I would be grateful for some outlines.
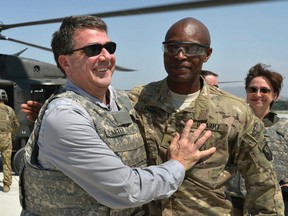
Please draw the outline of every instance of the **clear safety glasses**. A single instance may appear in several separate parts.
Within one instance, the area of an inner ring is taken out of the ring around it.
[[[179,42],[175,41],[171,42],[167,41],[163,41],[165,42],[162,42],[163,46],[162,48],[165,53],[172,56],[177,56],[180,51],[181,50],[185,56],[200,56],[206,54],[207,50],[209,47],[209,46],[202,44],[195,43],[191,42]]]

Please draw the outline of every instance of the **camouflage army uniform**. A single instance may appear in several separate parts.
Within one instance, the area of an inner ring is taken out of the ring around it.
[[[287,132],[288,124],[288,118],[278,118],[276,113],[270,112],[263,120],[265,127],[265,138],[268,145],[272,152],[270,158],[274,160],[272,160],[272,164],[277,176],[279,182],[284,182],[288,183],[288,130]],[[246,194],[245,184],[243,179],[238,171],[237,175],[228,182],[227,193],[232,196],[234,201],[239,201],[234,205],[238,205],[236,207],[241,209],[244,195]],[[285,202],[285,211],[288,211],[287,207]],[[287,213],[284,215],[288,215]]]
[[[47,170],[41,169],[37,163],[37,146],[36,144],[42,119],[47,106],[50,101],[47,101],[44,105],[41,110],[33,131],[26,145],[25,150],[24,165],[20,171],[20,199],[23,210],[21,216],[44,215],[49,215],[53,216],[59,215],[76,216],[81,215],[85,216],[92,215],[102,216],[106,215],[113,216],[140,216],[144,214],[143,208],[139,207],[118,210],[107,207],[98,202],[93,198],[84,190],[69,178],[61,172],[56,170]],[[93,120],[97,133],[122,160],[127,165],[133,167],[147,167],[146,154],[143,140],[140,134],[137,124],[132,121],[136,114],[126,94],[122,94],[118,91],[117,103],[120,108],[119,112],[109,112],[97,106],[93,103],[78,94],[68,91],[49,100],[60,97],[70,98],[80,104],[89,114]]]
[[[250,108],[246,105],[245,101],[212,87],[209,87],[202,79],[203,86],[199,95],[196,100],[192,102],[190,106],[178,112],[169,103],[170,95],[165,78],[164,80],[148,84],[148,85],[134,88],[129,95],[134,104],[135,109],[141,117],[143,128],[147,142],[148,158],[150,164],[159,164],[166,160],[166,154],[167,144],[174,134],[182,130],[183,126],[180,122],[192,119],[197,123],[192,126],[195,128],[202,122],[207,124],[208,129],[212,131],[212,137],[206,142],[202,148],[205,149],[215,146],[217,150],[213,155],[198,162],[191,170],[187,171],[185,180],[179,190],[168,199],[161,202],[163,215],[231,215],[232,205],[225,195],[225,183],[232,175],[236,167],[240,170],[242,174],[246,179],[248,192],[245,201],[245,208],[244,213],[253,215],[257,214],[261,211],[262,213],[283,215],[283,202],[280,188],[270,162],[265,155],[269,155],[269,150],[263,141],[264,137],[263,132],[264,128],[262,123],[259,119],[255,117]],[[159,213],[155,215],[162,215]]]
[[[9,186],[12,184],[12,169],[11,165],[12,149],[12,139],[19,127],[19,123],[16,115],[13,109],[3,103],[0,103],[0,148],[2,160],[3,168],[3,176],[4,174],[3,184]]]

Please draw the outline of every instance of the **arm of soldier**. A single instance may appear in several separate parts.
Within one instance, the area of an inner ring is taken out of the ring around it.
[[[8,110],[8,115],[10,122],[10,131],[13,137],[17,131],[19,127],[19,122],[16,114],[14,110],[14,108],[13,110],[10,106]]]
[[[28,120],[29,120],[33,122],[37,119],[39,112],[43,104],[36,101],[34,101],[28,100],[30,101],[26,101],[28,102],[26,103],[21,104],[21,111],[25,114],[26,114]]]
[[[14,110],[13,111],[12,123],[13,125],[13,132],[12,133],[13,135],[18,131],[20,124],[16,114]]]
[[[238,168],[245,180],[246,190],[247,192],[245,197],[243,213],[245,215],[268,214],[283,215],[284,207],[281,190],[277,180],[276,175],[273,170],[270,156],[271,152],[264,139],[264,126],[260,120],[253,115],[253,113],[248,113],[247,117],[247,121],[245,125],[243,134],[241,134],[241,141],[236,164]]]

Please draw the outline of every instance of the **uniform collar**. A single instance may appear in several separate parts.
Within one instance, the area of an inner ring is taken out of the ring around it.
[[[279,118],[276,113],[272,112],[270,112],[263,118],[263,122],[265,126],[265,127],[269,127],[275,124],[279,121]]]
[[[199,96],[192,102],[190,106],[179,112],[189,112],[194,113],[196,118],[200,120],[207,120],[210,107],[210,91],[209,86],[204,80],[201,76],[200,78],[201,86],[202,86],[200,90]],[[176,111],[173,106],[169,103],[170,91],[167,84],[167,78],[166,78],[161,81],[154,84],[155,92],[159,92],[149,101],[149,106],[152,106],[160,108],[164,110],[169,113],[176,112]],[[147,87],[150,88],[151,86]]]

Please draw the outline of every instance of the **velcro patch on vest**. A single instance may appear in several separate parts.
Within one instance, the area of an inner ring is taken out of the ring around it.
[[[111,129],[105,129],[106,136],[110,138],[112,138],[120,136],[126,135],[126,131],[125,128],[121,127],[117,127],[119,128]]]
[[[260,128],[260,126],[257,122],[255,123],[254,123],[252,131],[251,136],[254,137],[259,134],[261,126]]]
[[[272,161],[273,157],[273,156],[272,152],[267,143],[265,143],[265,145],[262,151],[263,151],[264,154],[269,161]]]
[[[113,116],[117,125],[119,126],[124,125],[128,125],[132,123],[132,122],[131,118],[128,112],[126,111],[118,111],[116,112],[111,112],[111,113]]]

